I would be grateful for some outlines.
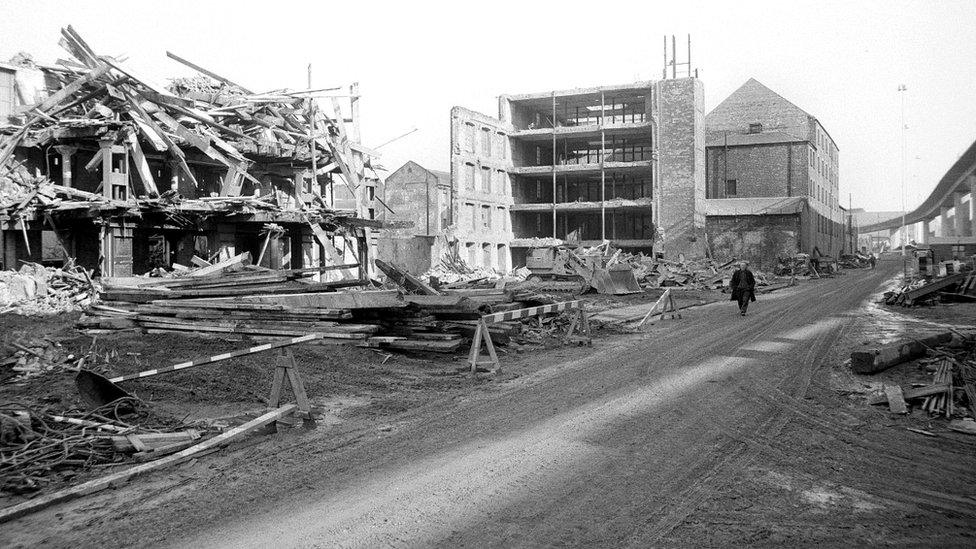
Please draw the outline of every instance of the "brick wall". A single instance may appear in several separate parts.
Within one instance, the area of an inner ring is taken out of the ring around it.
[[[508,171],[511,161],[508,125],[492,117],[459,107],[451,109],[451,184],[453,191],[453,211],[457,214],[452,233],[459,241],[461,256],[472,265],[507,270],[512,263],[508,244],[513,237],[509,208],[512,203],[512,189]]]
[[[808,148],[805,143],[784,143],[727,147],[709,147],[707,151],[707,181],[708,198],[798,196],[807,195],[809,186]],[[736,180],[736,195],[726,194],[726,179]]]
[[[750,79],[709,113],[706,121],[710,135],[716,135],[726,131],[745,132],[752,123],[762,123],[764,131],[776,130],[784,132],[801,139],[809,138],[809,115],[805,112],[754,79]]]
[[[680,252],[692,257],[704,254],[704,247],[699,236],[704,225],[705,171],[703,89],[701,81],[694,78],[659,81],[655,86],[659,98],[657,118],[659,126],[658,160],[659,188],[660,193],[658,219],[658,228],[662,250],[666,256],[676,258]]]

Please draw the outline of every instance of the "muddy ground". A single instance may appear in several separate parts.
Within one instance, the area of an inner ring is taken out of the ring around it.
[[[754,545],[917,544],[927,539],[954,546],[971,535],[976,509],[974,478],[957,478],[973,465],[973,439],[947,430],[942,419],[891,416],[884,407],[867,406],[865,397],[876,379],[853,376],[844,363],[852,347],[905,334],[939,320],[965,328],[976,315],[976,307],[959,304],[925,311],[881,309],[871,304],[895,269],[849,272],[834,279],[811,281],[759,300],[739,335],[733,304],[719,303],[688,310],[682,320],[659,322],[641,335],[602,330],[594,347],[562,347],[504,354],[501,376],[457,375],[460,358],[396,355],[383,363],[384,355],[363,349],[302,347],[298,357],[312,397],[324,413],[318,429],[252,438],[184,465],[3,525],[0,542],[12,546],[127,545],[310,545],[576,545]],[[259,409],[270,384],[270,367],[258,357],[137,383],[136,392],[172,413],[214,417]],[[154,361],[186,359],[186,337],[116,335],[131,355],[114,367],[136,370]],[[201,340],[192,346],[206,354],[240,347],[240,342]],[[685,382],[685,370],[699,362],[717,370]],[[936,433],[934,439],[906,431],[916,425]],[[799,333],[803,352],[784,350]],[[657,299],[648,295],[629,298],[623,306]],[[942,318],[915,319],[903,313],[918,313]]]

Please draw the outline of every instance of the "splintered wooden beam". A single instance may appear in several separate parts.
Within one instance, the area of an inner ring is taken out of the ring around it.
[[[96,492],[143,474],[188,460],[195,455],[228,443],[244,435],[293,413],[297,408],[297,404],[289,404],[275,409],[228,431],[179,452],[160,459],[103,477],[13,506],[0,510],[0,523],[34,512],[60,502]]]
[[[306,221],[313,233],[314,237],[321,246],[329,261],[333,265],[340,265],[344,263],[343,256],[335,247],[328,233],[317,223],[312,221],[306,217]],[[351,270],[342,269],[338,271],[342,278],[346,280],[358,279],[358,275]]]
[[[253,92],[234,82],[185,59],[167,50],[166,55],[170,58],[187,66],[221,83],[239,88],[246,93],[252,94]]]
[[[224,269],[241,264],[247,265],[250,264],[250,252],[245,252],[220,262],[193,271],[187,274],[188,277],[203,277],[219,275]]]
[[[141,179],[148,195],[155,196],[159,195],[158,189],[150,167],[141,147],[139,143],[136,133],[130,133],[128,137],[128,142],[134,164]]]

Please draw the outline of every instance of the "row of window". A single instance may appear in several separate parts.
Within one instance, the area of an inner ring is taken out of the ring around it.
[[[604,106],[597,102],[586,105],[576,105],[571,107],[567,104],[556,107],[556,113],[535,112],[528,124],[528,129],[544,128],[553,128],[553,115],[556,119],[556,126],[578,126],[625,123],[644,123],[646,119],[645,104],[645,99],[641,95],[630,102],[619,103],[614,99],[606,99]]]
[[[509,268],[508,249],[505,244],[500,244],[494,245],[489,243],[465,242],[465,257],[466,261],[470,267],[478,267],[493,268],[503,272],[507,272]]]
[[[478,167],[471,163],[465,163],[463,169],[462,180],[464,190],[471,192],[478,191],[487,194],[497,194],[501,196],[508,196],[510,193],[509,181],[507,173],[503,170],[499,170],[484,166]]]
[[[817,230],[819,234],[830,236],[838,236],[842,234],[840,229],[841,225],[832,221],[828,218],[818,213],[816,214],[817,222]]]
[[[466,122],[463,129],[464,133],[463,139],[465,151],[471,153],[477,152],[480,156],[488,158],[494,157],[502,159],[508,158],[508,141],[506,135],[501,132],[497,132],[490,128],[486,127],[477,128],[473,123]]]
[[[506,231],[509,229],[510,222],[507,208],[499,206],[493,207],[490,205],[478,205],[469,202],[464,204],[464,211],[466,219],[469,223],[470,230],[474,232],[495,230]]]

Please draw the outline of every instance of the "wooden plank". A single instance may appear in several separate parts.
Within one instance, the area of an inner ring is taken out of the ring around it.
[[[885,384],[884,389],[888,401],[889,409],[891,413],[905,414],[908,412],[901,388],[899,385],[889,385]]]
[[[454,353],[461,345],[463,341],[461,338],[450,341],[439,341],[400,339],[391,340],[388,338],[379,339],[371,338],[367,342],[367,346],[391,349],[417,351],[437,352],[444,353]]]
[[[344,256],[335,247],[330,236],[318,223],[312,221],[306,217],[306,222],[312,230],[314,237],[318,242],[326,255],[329,262],[333,265],[339,265],[344,264]],[[353,269],[339,269],[340,276],[344,279],[351,279],[358,278],[358,274]]]
[[[159,194],[157,186],[148,162],[138,141],[137,137],[134,133],[130,133],[127,139],[134,163],[138,174],[149,196],[158,196]]]
[[[0,523],[25,515],[64,501],[92,493],[149,472],[185,461],[202,452],[228,443],[248,433],[287,416],[296,410],[297,404],[288,404],[271,411],[228,431],[179,452],[155,461],[140,465],[63,490],[0,510]]]
[[[389,279],[407,291],[416,292],[424,295],[433,296],[441,294],[432,288],[421,280],[415,277],[409,273],[397,267],[391,263],[386,262],[380,259],[376,259],[375,264]]]
[[[125,318],[141,322],[156,324],[169,324],[180,327],[205,329],[209,328],[244,329],[257,330],[264,334],[268,330],[283,330],[298,331],[296,335],[311,334],[320,331],[334,333],[372,334],[379,330],[379,325],[368,323],[339,323],[331,321],[288,321],[278,320],[266,321],[246,319],[212,320],[190,320],[178,318],[149,315],[138,315]]]
[[[106,64],[102,64],[78,78],[48,97],[38,105],[33,108],[47,114],[51,114],[56,113],[52,109],[68,98],[74,95],[85,86],[94,82],[103,76],[111,70],[110,66]]]
[[[253,93],[240,85],[228,79],[187,60],[167,50],[166,55],[170,58],[179,62],[213,79],[230,86],[236,87],[249,94]]]
[[[898,364],[923,356],[928,348],[935,347],[949,342],[952,338],[952,332],[944,332],[914,339],[899,341],[876,348],[851,352],[851,367],[853,372],[860,374],[873,374],[884,370]]]
[[[904,400],[911,400],[937,394],[944,393],[949,389],[948,383],[937,383],[931,385],[903,390],[902,393]],[[868,399],[868,403],[872,405],[879,404],[883,404],[888,402],[888,398],[886,394],[881,395],[873,395]]]
[[[344,309],[405,308],[407,304],[396,290],[368,290],[364,291],[310,293],[283,295],[257,295],[224,299],[233,303],[256,304],[265,303],[281,306],[286,308],[293,307],[311,308]],[[193,300],[185,300],[185,305],[192,305]]]
[[[214,333],[247,334],[273,336],[294,337],[308,334],[310,330],[301,328],[289,329],[257,328],[210,326],[199,324],[188,325],[175,323],[155,322],[144,322],[140,321],[139,326],[146,328],[162,329],[172,331],[196,333]],[[315,333],[320,335],[324,338],[351,340],[365,340],[370,334],[365,332],[343,333],[333,332],[326,330],[316,329]]]
[[[195,255],[191,259],[191,263],[198,267],[207,267],[213,264],[208,261]]]
[[[214,276],[218,275],[226,269],[238,265],[246,265],[250,264],[250,252],[244,252],[223,261],[190,272],[187,276],[196,278],[203,277]]]
[[[955,284],[963,281],[966,277],[966,273],[957,273],[959,274],[950,275],[934,281],[924,286],[902,293],[905,299],[905,303],[910,306],[918,299],[925,297],[931,294]]]

